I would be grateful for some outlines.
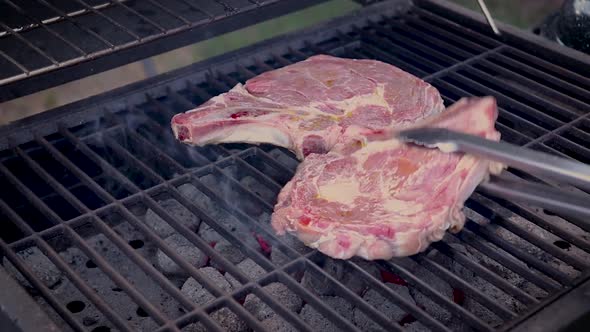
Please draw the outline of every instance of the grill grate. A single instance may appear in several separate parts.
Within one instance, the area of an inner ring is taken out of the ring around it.
[[[270,17],[276,17],[291,11],[311,5],[314,1],[243,0],[205,1],[171,0],[164,4],[155,0],[140,1],[128,0],[29,0],[25,1],[3,0],[0,4],[0,84],[3,88],[0,101],[11,99],[92,74],[99,70],[105,70],[208,38],[213,35],[237,29]],[[55,69],[71,68],[70,75],[59,74]],[[34,80],[29,79],[37,76],[41,78]]]
[[[369,7],[359,14],[287,39],[269,42],[204,65],[205,70],[188,69],[150,87],[140,86],[116,99],[109,95],[81,113],[83,125],[70,109],[64,118],[52,121],[34,121],[8,130],[7,148],[0,153],[0,213],[4,220],[0,243],[4,268],[22,283],[56,323],[74,330],[145,329],[164,331],[234,328],[277,329],[294,328],[311,332],[320,321],[327,328],[357,331],[373,325],[388,330],[408,329],[445,331],[463,328],[482,330],[506,329],[588,277],[590,242],[586,224],[539,209],[475,193],[467,203],[468,223],[463,231],[431,246],[426,253],[407,258],[371,263],[355,260],[338,262],[300,246],[295,240],[275,236],[268,222],[278,192],[291,177],[298,163],[291,154],[275,147],[234,144],[194,148],[175,143],[168,126],[171,116],[199,104],[260,73],[301,60],[318,53],[383,60],[424,78],[438,88],[448,105],[462,96],[492,94],[498,99],[500,114],[497,127],[506,141],[587,162],[590,157],[589,81],[565,63],[551,63],[541,52],[534,56],[518,43],[502,43],[483,32],[486,26],[467,21],[461,24],[427,1],[401,14],[389,4]],[[259,298],[274,314],[259,318],[260,312],[251,309]],[[510,176],[551,183],[511,169]],[[192,259],[208,256],[208,268],[199,268]],[[31,140],[22,130],[32,126],[36,136]],[[163,274],[161,270],[174,270],[176,274]],[[170,242],[171,235],[182,240]]]

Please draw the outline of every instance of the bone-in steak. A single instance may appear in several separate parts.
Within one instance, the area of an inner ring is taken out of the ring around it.
[[[301,159],[311,153],[327,153],[338,141],[346,141],[347,128],[353,124],[364,128],[377,129],[406,126],[444,109],[442,100],[437,90],[427,83],[393,66],[379,61],[343,59],[325,55],[318,55],[277,70],[266,72],[247,81],[244,85],[238,84],[228,92],[215,97],[197,108],[175,116],[172,120],[172,127],[177,139],[187,144],[202,145],[213,143],[245,142],[250,143],[267,143],[291,149]]]
[[[347,142],[326,154],[314,154],[309,156],[300,164],[294,177],[281,191],[272,219],[272,224],[277,233],[293,232],[307,245],[317,249],[331,257],[345,259],[355,256],[371,259],[388,259],[394,256],[408,256],[424,250],[431,242],[441,240],[446,230],[457,231],[463,227],[465,218],[462,212],[463,204],[477,186],[490,172],[497,173],[501,170],[501,165],[460,153],[444,153],[437,149],[427,149],[403,143],[395,139],[385,139],[371,140],[370,134],[362,144]],[[500,140],[500,133],[494,129],[497,112],[495,100],[491,97],[472,99],[462,99],[442,113],[433,116],[416,126],[443,127],[480,136],[488,139]]]

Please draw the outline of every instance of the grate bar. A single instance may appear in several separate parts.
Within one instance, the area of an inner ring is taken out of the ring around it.
[[[554,292],[558,290],[560,286],[558,283],[552,280],[534,273],[524,263],[506,255],[501,254],[498,250],[485,243],[482,239],[478,237],[468,229],[464,228],[456,237],[470,246],[483,253],[490,258],[526,279],[547,292]],[[469,222],[474,223],[471,219]],[[509,254],[511,252],[505,251]]]
[[[568,117],[570,121],[579,116],[581,114],[573,112],[566,108],[558,106],[547,99],[538,97],[535,95],[530,93],[515,85],[509,85],[511,93],[514,93],[516,96],[527,99],[527,102],[538,106],[548,110],[555,114],[563,115]],[[484,80],[491,85],[501,86],[505,89],[507,88],[506,83],[501,81],[485,72],[472,66],[473,67],[465,68],[465,71],[479,78]],[[532,87],[534,84],[530,83]]]
[[[52,35],[56,37],[61,40],[73,49],[77,51],[80,55],[85,56],[89,55],[83,50],[51,29],[44,23],[40,20],[28,14],[18,6],[10,0],[2,0],[8,4],[15,9],[15,10],[28,19],[41,27]]]
[[[503,110],[499,112],[500,116],[499,117],[499,121],[496,122],[496,127],[502,135],[502,139],[514,144],[520,145],[521,146],[532,140],[525,135],[518,131],[517,131],[502,123],[504,115],[502,112],[506,112]]]
[[[124,149],[120,143],[116,141],[112,138],[106,135],[105,140],[110,148],[111,147],[119,156],[123,157],[126,161],[135,166],[145,175],[149,178],[155,183],[161,183],[165,181],[162,177],[150,168],[142,161],[125,149]]]
[[[214,19],[214,16],[208,12],[201,8],[197,7],[195,7],[191,1],[187,0],[179,0],[188,6],[192,9],[200,12],[204,14],[210,18],[210,19]]]
[[[411,258],[420,263],[434,274],[438,276],[454,287],[460,289],[468,295],[504,320],[509,320],[518,317],[518,315],[502,306],[496,302],[492,298],[487,296],[483,293],[476,289],[468,283],[458,277],[436,262],[423,255],[419,255]]]
[[[92,188],[93,192],[97,194],[104,202],[112,202],[112,196],[100,186],[95,183],[86,173],[81,170],[74,164],[68,159],[58,150],[43,137],[37,137],[36,142],[40,144],[55,160],[63,165],[79,179],[83,183],[88,187]]]
[[[112,165],[101,158],[93,151],[83,142],[74,136],[69,130],[63,127],[58,131],[65,137],[69,140],[69,142],[77,148],[100,167],[100,168],[108,174],[114,176],[129,192],[134,193],[141,191],[139,187],[132,182],[125,176],[118,172]]]
[[[535,119],[543,121],[553,127],[558,127],[564,124],[563,122],[556,119],[531,107],[498,91],[487,87],[466,76],[456,73],[449,73],[449,77],[466,83],[474,89],[478,89],[478,92],[494,96],[500,102],[510,106],[530,116]]]
[[[0,163],[0,172],[25,198],[28,202],[32,204],[33,206],[44,214],[47,215],[53,224],[60,224],[63,220],[50,208],[41,200],[9,170],[8,170],[4,164]]]
[[[181,234],[191,241],[194,244],[209,255],[215,257],[219,258],[216,253],[211,249],[209,245],[205,243],[193,233],[189,230],[183,226]],[[148,196],[144,194],[142,195],[147,202],[148,207],[157,213],[165,216],[168,214],[161,207]],[[200,272],[183,260],[176,254],[172,251],[168,250],[168,252],[165,252],[168,256],[172,258],[173,256],[180,260],[180,262],[175,262],[184,268],[191,267],[186,270],[194,270],[195,274],[200,276]],[[87,156],[92,159],[99,159],[101,158],[91,150],[90,151],[84,143],[80,143],[85,145],[81,146],[80,147]],[[107,171],[113,172],[122,176],[119,172],[107,163],[106,163],[104,171],[108,170],[105,168],[113,168]],[[223,267],[229,270],[227,271],[232,271],[231,264]],[[220,290],[216,287],[209,287],[217,290],[217,295],[222,294]],[[166,245],[161,241],[155,241],[164,246]],[[174,220],[173,218],[169,218],[169,221],[164,218],[170,225],[170,220]],[[199,279],[204,279],[201,277],[199,278],[194,278],[201,282]],[[168,188],[172,187],[168,184],[166,184]],[[232,236],[227,233],[223,235]],[[209,286],[213,286],[213,284],[209,284]],[[86,149],[82,148],[86,147]]]
[[[449,331],[448,327],[447,327],[435,319],[421,308],[408,302],[402,297],[395,292],[384,285],[383,282],[376,279],[355,263],[350,261],[346,261],[346,264],[354,269],[358,273],[362,275],[364,280],[370,283],[374,288],[379,290],[379,293],[386,296],[391,300],[398,304],[405,310],[413,315],[420,322],[436,331]]]
[[[566,285],[570,283],[571,281],[569,277],[563,273],[553,268],[547,264],[538,260],[530,254],[521,250],[506,240],[502,239],[485,228],[475,223],[467,223],[466,227],[474,233],[485,238],[490,242],[503,249],[524,262],[528,265],[547,275],[562,284]]]
[[[369,27],[374,28],[377,32],[387,37],[387,39],[391,40],[393,44],[402,43],[418,57],[420,62],[425,61],[428,56],[433,56],[433,61],[437,61],[438,70],[443,69],[443,68],[454,64],[461,60],[453,58],[449,55],[444,54],[426,44],[421,44],[393,30],[389,30],[375,22],[369,20]]]
[[[410,71],[420,76],[424,76],[429,72],[437,70],[431,68],[439,68],[435,65],[427,68],[427,71],[420,69],[409,63],[410,61],[405,59],[410,59],[416,56],[401,48],[395,48],[398,54],[394,55],[388,53],[379,48],[378,44],[384,44],[388,47],[392,47],[396,46],[385,40],[382,40],[376,37],[367,37],[365,38],[376,45],[370,44],[365,42],[362,52],[370,57],[374,57],[386,62],[392,63],[407,71]],[[423,67],[423,68],[432,63],[427,60],[419,62]]]
[[[102,299],[98,295],[92,288],[87,285],[81,277],[77,275],[59,255],[44,241],[38,240],[37,243],[52,262],[54,264],[66,274],[70,280],[86,298],[87,298],[119,329],[125,331],[133,331],[122,318]]]
[[[36,246],[50,259],[53,264],[66,274],[68,278],[84,296],[88,299],[108,318],[120,329],[124,331],[132,331],[129,327],[112,309],[109,305],[104,302],[88,285],[86,285],[82,278],[75,273],[68,265],[43,239],[36,235],[33,235],[32,239]],[[11,217],[15,218],[13,221],[25,229],[27,229],[32,233],[33,231],[24,220],[13,211],[12,209],[2,202],[2,207]],[[55,302],[54,297],[50,295],[44,299],[48,301]],[[39,281],[35,278],[28,280],[32,282]],[[6,248],[5,252],[11,253],[10,249]],[[58,225],[59,228],[63,228],[63,225]],[[59,307],[55,310],[61,311]],[[72,318],[67,318],[67,320],[74,319]],[[4,243],[1,239],[0,243]]]
[[[499,52],[506,47],[502,45],[495,48],[486,51],[463,61],[454,64],[448,67],[438,71],[432,74],[422,77],[423,80],[429,82],[437,78],[444,76],[449,73],[453,72],[466,66],[479,61]]]
[[[119,6],[125,9],[131,13],[132,13],[144,21],[148,23],[159,30],[164,33],[166,33],[166,31],[162,26],[150,19],[141,14],[135,10],[126,5],[122,0],[111,0],[113,1]]]
[[[404,46],[408,44],[411,45],[416,43],[409,42],[406,38],[398,38],[389,34],[383,34],[388,38],[380,37],[379,35],[363,31],[361,36],[362,40],[368,40],[374,43],[374,46],[379,48],[384,47],[388,49],[395,49],[396,53],[403,54],[407,58],[413,60],[418,58],[421,65],[431,68],[431,71],[436,71],[444,69],[445,65],[435,63],[421,54],[427,53],[423,48],[419,48],[417,53],[413,47],[400,47],[400,42]],[[383,52],[387,54],[392,52]]]
[[[197,106],[188,100],[183,96],[174,91],[170,88],[167,88],[167,95],[184,108],[188,109],[192,109],[196,107]],[[173,115],[176,112],[172,112]]]
[[[448,31],[455,31],[457,35],[461,35],[466,39],[477,40],[481,44],[485,44],[489,45],[488,48],[492,48],[501,45],[500,42],[485,35],[475,31],[463,25],[457,23],[441,16],[433,12],[431,12],[419,7],[413,7],[413,9],[421,18],[427,22],[431,22],[434,26],[441,26]]]
[[[535,145],[539,143],[543,143],[553,138],[564,138],[557,136],[561,133],[567,130],[574,131],[578,132],[577,128],[574,127],[577,123],[582,122],[587,119],[590,119],[590,113],[580,116],[580,117],[574,120],[564,124],[560,126],[533,140],[525,145],[524,147],[530,147]],[[589,135],[584,133],[584,136]]]
[[[7,204],[6,204],[2,198],[0,198],[0,211],[6,214],[7,217],[14,222],[14,223],[21,232],[27,236],[32,236],[36,234],[36,233],[28,224],[24,223],[18,214]],[[29,243],[31,241],[26,241]]]
[[[170,166],[177,174],[183,174],[187,171],[176,161],[163,151],[161,148],[154,144],[151,144],[147,139],[133,131],[132,131],[127,128],[124,129],[126,135],[136,142],[137,144],[145,146],[150,146],[154,151],[156,153],[159,160],[164,160],[168,166]]]
[[[193,25],[187,19],[180,14],[177,13],[173,11],[154,0],[148,0],[148,2],[155,6],[159,8],[170,15],[182,21],[185,25],[189,26]]]
[[[508,111],[501,107],[499,107],[498,110],[500,119],[504,118],[514,123],[519,123],[517,124],[523,123],[527,129],[533,129],[541,133],[537,136],[542,136],[542,134],[545,134],[549,131],[538,125],[523,117]],[[453,84],[442,80],[438,78],[435,82],[437,87],[441,87],[459,96],[472,96],[473,94],[462,89]]]
[[[90,34],[99,40],[110,48],[113,48],[115,45],[110,42],[94,31],[83,26],[79,24],[69,16],[72,16],[62,11],[45,0],[34,0],[38,2],[49,8],[56,13],[61,17],[77,27],[85,32]]]
[[[552,106],[558,108],[560,112],[567,112],[573,117],[577,117],[581,114],[575,109],[586,109],[590,106],[586,103],[582,102],[554,89],[550,89],[543,85],[531,79],[520,74],[513,70],[507,70],[507,69],[497,65],[485,58],[482,62],[482,66],[490,69],[506,77],[512,78],[517,81],[525,83],[527,88],[533,88],[537,91],[541,91],[543,95],[548,96],[568,107]],[[525,90],[523,93],[529,94]],[[537,100],[542,98],[535,97]],[[534,95],[530,96],[534,98]]]
[[[120,244],[119,248],[133,254],[128,256],[137,261],[139,266],[145,268],[147,273],[158,282],[158,284],[171,294],[177,301],[186,308],[196,311],[200,317],[200,321],[207,325],[208,328],[215,329],[213,326],[217,326],[207,316],[202,309],[186,298],[172,283],[134,251],[130,249],[130,246],[126,243],[111,229],[103,223],[99,223],[101,230],[106,231],[105,235],[109,234],[117,238],[116,242]],[[116,205],[117,212],[122,214],[126,221],[130,223],[151,241],[157,245],[164,253],[182,267],[187,265],[192,267],[174,251],[159,237],[147,226],[122,205]],[[181,234],[185,237],[186,232],[175,219],[166,213],[161,215],[167,223],[177,230]],[[202,250],[207,247],[197,245],[197,247],[211,257],[216,255],[213,251]],[[163,211],[155,211],[157,213]]]
[[[68,236],[84,253],[88,257],[118,286],[122,288],[130,297],[146,311],[155,322],[161,325],[166,322],[166,318],[164,314],[152,304],[140,293],[134,288],[132,284],[128,281],[111,266],[106,259],[100,255],[85,242],[83,238],[68,226],[64,225],[65,232]],[[91,223],[94,225],[95,222]]]
[[[69,203],[80,213],[86,213],[90,210],[76,197],[69,191],[60,184],[54,177],[49,174],[35,161],[28,156],[20,147],[16,147],[15,150],[16,154],[23,159],[30,168],[42,179],[49,185],[53,188],[64,198],[66,198]]]
[[[125,241],[102,220],[96,216],[95,226],[110,240],[128,257],[152,278],[167,292],[172,295],[174,299],[178,301],[181,305],[190,310],[196,308],[196,305],[187,299],[172,282],[162,275],[155,267],[150,264]],[[135,220],[134,225],[142,222]],[[118,208],[122,210],[123,206]]]
[[[85,331],[85,327],[79,322],[52,296],[51,292],[34,274],[30,269],[9,247],[1,238],[0,240],[0,251],[18,270],[35,289],[40,293],[43,298],[56,312],[66,322],[76,331]],[[5,203],[0,200],[0,205],[5,205]]]
[[[440,305],[454,315],[465,320],[465,323],[481,331],[492,331],[493,329],[480,319],[470,312],[445,297],[432,288],[432,287],[416,277],[410,272],[404,268],[390,261],[386,261],[379,264],[398,275],[402,278],[409,284],[417,288],[422,293],[430,298],[434,302]]]
[[[567,77],[573,79],[579,85],[587,89],[590,85],[590,79],[577,73],[554,64],[535,56],[533,56],[515,48],[509,48],[506,53],[514,57],[522,59],[525,64],[528,60],[529,62],[544,68],[543,71],[548,72],[552,72],[556,76]]]
[[[477,193],[472,196],[473,200],[486,207],[494,207],[494,217],[493,222],[499,225],[525,240],[566,263],[572,266],[581,272],[589,266],[581,260],[567,254],[562,250],[547,242],[538,236],[533,234],[514,223],[511,219],[511,212],[495,202]],[[555,229],[560,227],[554,226]]]
[[[338,292],[344,295],[344,297],[354,301],[359,309],[360,309],[371,318],[376,320],[377,323],[384,327],[389,331],[393,330],[396,331],[402,331],[402,329],[398,322],[393,322],[366,302],[356,294],[350,290],[339,281],[324,271],[311,261],[306,261],[305,267],[305,271],[314,271],[311,273],[319,274],[323,277],[329,280],[331,284],[335,285]],[[395,294],[396,304],[400,304],[405,308],[413,307],[408,301],[397,294]],[[417,309],[419,308],[413,306]]]
[[[88,5],[84,0],[73,0],[80,4],[88,10],[101,17],[108,21],[112,24],[116,26],[123,31],[137,40],[141,40],[141,37],[140,37],[131,30],[114,20],[109,16],[103,13],[92,6]],[[109,4],[114,5],[114,3],[110,1],[109,0]]]
[[[201,284],[205,286],[214,296],[220,296],[225,293],[209,280],[203,276],[201,272],[184,260],[176,253],[168,248],[163,242],[161,248],[169,258],[175,259],[175,263],[190,273],[193,278]],[[84,142],[80,141],[81,142],[77,145],[85,155],[96,162],[105,171],[109,170],[115,175],[119,177],[125,177],[109,164],[104,161],[90,149],[87,146]],[[205,243],[187,228],[183,226],[177,228],[178,231],[182,230],[181,234],[184,236],[201,250],[211,253],[211,256],[217,256],[217,254]],[[229,303],[230,308],[239,315],[246,318],[250,326],[260,328],[259,323],[253,319],[246,310],[233,299]],[[157,213],[165,213],[165,215],[160,214],[161,218],[167,215],[149,196],[143,195],[149,207]],[[233,266],[225,261],[228,266],[224,266],[230,273],[235,271]],[[64,136],[68,135],[74,137],[67,129],[63,129]],[[168,218],[167,222],[170,224],[177,222],[172,218]],[[194,213],[202,218],[202,213]],[[177,196],[181,194],[176,192]],[[210,222],[214,223],[210,218]],[[224,258],[219,261],[224,261]],[[175,190],[169,186],[170,189]],[[230,235],[228,233],[223,235]]]
[[[468,39],[458,37],[453,34],[449,34],[447,30],[442,29],[439,27],[429,22],[413,16],[408,16],[405,20],[411,24],[407,24],[406,26],[411,28],[415,31],[419,32],[424,31],[434,32],[440,39],[445,40],[449,40],[448,44],[452,44],[459,45],[466,49],[471,49],[473,54],[479,54],[498,47],[489,47],[481,45]],[[403,25],[396,21],[390,19],[387,23],[396,25],[402,27]],[[410,23],[412,23],[418,26],[416,28]]]
[[[334,322],[338,327],[344,331],[360,331],[357,327],[344,318],[338,313],[332,309],[322,301],[315,295],[305,288],[301,286],[295,281],[290,278],[285,278],[284,283],[290,288],[299,290],[298,294],[306,303],[311,305],[332,322]],[[325,273],[324,277],[328,278],[332,277]]]
[[[590,242],[584,239],[579,235],[575,234],[560,227],[556,227],[555,223],[542,217],[540,214],[524,206],[518,205],[514,205],[518,210],[518,214],[526,219],[531,221],[538,226],[587,252],[590,252]],[[566,220],[572,223],[581,228],[585,224],[576,222],[571,220]],[[482,200],[488,201],[490,199],[482,197]]]
[[[441,241],[433,244],[433,247],[437,249],[438,251],[455,260],[465,267],[479,275],[481,277],[508,294],[514,297],[524,304],[529,305],[540,303],[537,299],[529,295],[520,289],[507,282],[507,281],[483,266],[470,260],[466,255],[453,248],[444,242]]]
[[[193,203],[184,198],[174,187],[170,186],[169,189],[172,196],[187,209],[200,218],[206,223],[221,234],[227,239],[236,244],[241,244],[240,240],[220,226],[215,223],[213,219],[200,209]],[[238,245],[242,251],[245,251],[249,257],[266,270],[275,269],[274,265],[266,260],[260,253],[245,245]],[[223,258],[216,260],[225,263],[223,268],[242,283],[251,281],[236,267]],[[192,184],[212,199],[216,201],[221,201],[221,198],[217,197],[213,192],[207,192],[196,179],[193,178]],[[203,247],[208,247],[207,250],[201,249],[206,252],[211,251],[214,260],[216,256],[223,257],[211,248],[201,240]],[[250,317],[247,311],[236,303],[241,309],[242,314],[249,318],[250,323]],[[267,298],[267,303],[272,303],[275,307],[280,306],[271,298]],[[253,226],[260,227],[255,221],[244,215]],[[290,255],[294,257],[293,250],[281,243],[282,249],[287,248],[291,251]],[[185,236],[194,243],[191,238],[197,236],[191,233],[191,237]],[[223,201],[223,205],[228,204]],[[189,312],[185,316],[193,313]],[[232,297],[233,302],[236,302]],[[188,175],[192,178],[194,176]],[[152,209],[157,207],[153,206]],[[157,213],[158,211],[154,209]]]
[[[490,61],[497,61],[500,65],[500,67],[507,67],[512,68],[515,70],[521,71],[537,79],[560,89],[574,95],[577,100],[583,102],[590,100],[590,95],[587,90],[555,76],[551,76],[544,71],[537,69],[522,62],[518,62],[503,53],[498,53],[490,58]],[[506,51],[514,51],[517,49],[511,48]]]
[[[0,50],[0,56],[4,58],[13,64],[17,67],[22,71],[24,75],[29,75],[30,73],[30,72],[25,66],[21,64],[13,58],[8,55],[4,52]]]
[[[422,39],[422,40],[426,41],[430,48],[434,48],[434,46],[440,49],[443,49],[451,54],[453,58],[463,61],[465,61],[460,59],[468,59],[476,55],[479,52],[471,52],[463,45],[460,46],[463,48],[456,47],[455,44],[444,41],[444,36],[430,36],[423,32],[408,25],[399,24],[395,24],[395,21],[385,21],[383,25],[379,29],[386,31],[385,26],[391,27],[389,31],[402,30],[394,33],[397,34],[406,35],[409,37]]]
[[[17,32],[4,23],[5,22],[0,21],[0,27],[6,31],[10,34],[14,36],[46,59],[50,61],[53,65],[58,66],[59,64],[53,57],[43,51],[39,48],[23,37]]]

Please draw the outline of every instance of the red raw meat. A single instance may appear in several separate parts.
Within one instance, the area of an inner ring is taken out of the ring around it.
[[[301,159],[311,153],[327,153],[338,141],[346,141],[348,135],[356,135],[357,131],[347,131],[351,125],[377,130],[396,127],[401,128],[444,109],[442,100],[437,90],[422,80],[391,65],[375,60],[355,60],[338,58],[326,55],[317,55],[300,62],[275,70],[264,73],[247,81],[244,85],[238,84],[228,92],[215,97],[197,108],[175,116],[172,120],[172,128],[178,140],[185,143],[200,146],[213,143],[243,142],[256,144],[267,143],[290,149]]]
[[[371,260],[411,255],[423,251],[430,243],[441,239],[446,230],[458,231],[464,226],[463,204],[475,189],[490,173],[500,173],[503,165],[459,153],[444,153],[437,149],[427,149],[403,143],[395,139],[380,137],[381,131],[373,131],[373,135],[366,135],[364,140],[341,143],[327,154],[311,154],[300,164],[294,177],[281,191],[272,218],[272,225],[279,235],[288,232],[295,233],[305,244],[335,258],[345,259],[357,256]],[[442,127],[476,135],[493,140],[500,140],[500,133],[493,128],[498,115],[495,99],[491,97],[482,98],[462,99],[442,113],[429,118],[414,126]]]

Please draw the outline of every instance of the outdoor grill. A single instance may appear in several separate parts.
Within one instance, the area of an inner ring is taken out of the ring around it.
[[[277,147],[235,144],[191,148],[175,141],[169,126],[172,115],[186,111],[256,75],[322,53],[343,57],[375,59],[390,63],[431,83],[441,92],[447,105],[464,96],[495,95],[500,111],[497,127],[505,141],[590,164],[590,57],[501,24],[502,36],[495,36],[481,16],[439,0],[372,2],[351,14],[311,28],[257,44],[0,127],[0,249],[3,267],[0,271],[0,325],[19,330],[101,331],[118,330],[196,331],[209,330],[400,331],[539,330],[556,331],[590,326],[590,228],[587,222],[475,192],[466,204],[467,224],[457,235],[450,234],[420,255],[387,261],[334,260],[306,247],[294,238],[276,236],[268,223],[278,192],[293,174],[298,163],[293,154]],[[15,21],[0,21],[0,97],[7,100],[229,30],[308,5],[314,1],[218,1],[205,3],[222,11],[214,13],[194,1],[4,1],[0,10],[15,10],[32,22],[16,28]],[[53,36],[84,53],[52,55],[50,45],[35,46],[36,38]],[[90,50],[81,37],[59,32],[70,25],[108,43]],[[153,25],[139,36],[137,31],[116,21],[121,9],[132,13],[120,22]],[[509,169],[509,176],[556,185],[550,181]],[[7,48],[16,39],[30,48]],[[571,186],[560,187],[574,192],[590,194]],[[176,27],[158,14],[180,22]],[[51,15],[41,10],[54,7]],[[152,11],[137,6],[153,6]]]

